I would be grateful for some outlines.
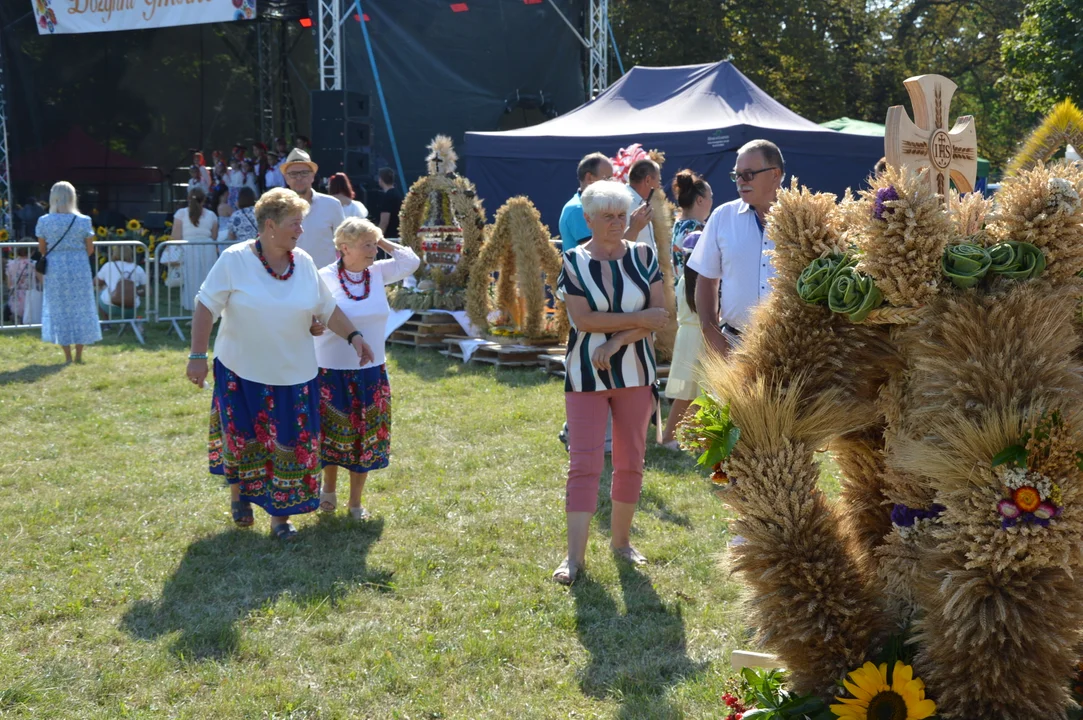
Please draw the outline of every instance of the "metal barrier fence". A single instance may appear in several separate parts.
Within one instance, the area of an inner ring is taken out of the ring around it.
[[[97,312],[102,325],[119,325],[121,335],[129,326],[139,342],[144,343],[141,324],[151,317],[153,308],[146,306],[147,286],[156,278],[148,272],[149,253],[146,244],[133,240],[99,240],[94,242],[94,254],[87,257],[94,276],[94,293]],[[39,248],[36,242],[0,242],[0,256],[3,260],[3,270],[0,274],[0,330],[27,329],[41,328],[45,281],[36,274],[31,254]]]
[[[153,306],[156,312],[155,318],[157,322],[169,322],[180,339],[186,341],[185,335],[181,329],[180,322],[191,320],[194,300],[201,284],[220,254],[221,249],[231,246],[234,242],[170,240],[156,244],[152,260],[156,276],[164,270],[166,274],[164,281],[155,283]]]

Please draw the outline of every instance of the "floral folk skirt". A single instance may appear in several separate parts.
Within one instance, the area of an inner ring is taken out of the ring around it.
[[[214,359],[214,392],[210,417],[209,462],[211,474],[224,476],[230,484],[241,483],[241,500],[256,503],[272,516],[288,516],[314,511],[318,508],[321,470],[319,451],[320,423],[317,380],[290,386],[268,385],[243,379]]]
[[[391,395],[385,364],[376,367],[354,370],[320,369],[318,375],[321,423],[321,440],[320,455],[323,465],[337,465],[354,472],[366,472],[387,467],[390,461]]]

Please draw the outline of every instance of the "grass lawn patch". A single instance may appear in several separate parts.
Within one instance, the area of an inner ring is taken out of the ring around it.
[[[269,539],[267,517],[256,507],[256,527],[238,531],[230,521],[227,490],[206,472],[206,437],[210,395],[184,380],[186,346],[162,329],[152,328],[143,347],[109,329],[104,343],[87,348],[85,364],[64,366],[59,348],[43,344],[36,333],[0,333],[0,536],[0,716],[47,718],[634,718],[719,717],[722,695],[732,684],[728,652],[749,646],[736,583],[718,568],[718,558],[729,540],[727,511],[708,489],[692,459],[651,445],[633,540],[652,563],[641,570],[618,565],[608,552],[608,473],[588,552],[588,573],[569,590],[548,580],[564,553],[563,492],[568,457],[556,436],[564,417],[562,382],[540,372],[465,365],[432,352],[391,348],[388,366],[394,395],[391,468],[370,475],[364,502],[376,519],[357,525],[346,517],[298,516],[299,540],[286,547]]]

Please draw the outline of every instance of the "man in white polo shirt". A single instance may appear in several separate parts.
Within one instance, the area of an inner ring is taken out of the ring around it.
[[[661,183],[660,166],[648,157],[634,162],[628,172],[628,186],[632,201],[629,217],[629,226],[624,236],[626,240],[647,244],[657,253],[657,244],[652,223],[653,211],[646,201],[652,191],[660,191]]]
[[[302,221],[303,232],[297,242],[297,247],[308,253],[319,269],[335,262],[337,257],[334,241],[335,230],[345,219],[341,203],[334,197],[313,191],[312,186],[318,167],[311,159],[307,152],[300,149],[293,149],[281,165],[281,172],[290,188],[309,203],[310,209]]]
[[[751,310],[772,290],[768,281],[776,275],[768,253],[774,244],[766,238],[764,232],[766,214],[775,201],[785,173],[784,161],[778,146],[766,140],[754,140],[741,147],[731,177],[736,183],[740,197],[714,209],[686,266],[699,273],[695,299],[704,339],[723,356],[737,343],[748,322]]]

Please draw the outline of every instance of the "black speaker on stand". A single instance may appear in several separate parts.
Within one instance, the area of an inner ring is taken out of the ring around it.
[[[341,90],[311,91],[312,131],[312,158],[319,166],[319,178],[325,179],[338,172],[344,172],[355,187],[363,187],[370,181],[373,170],[371,166],[372,126],[370,119],[369,95]]]

